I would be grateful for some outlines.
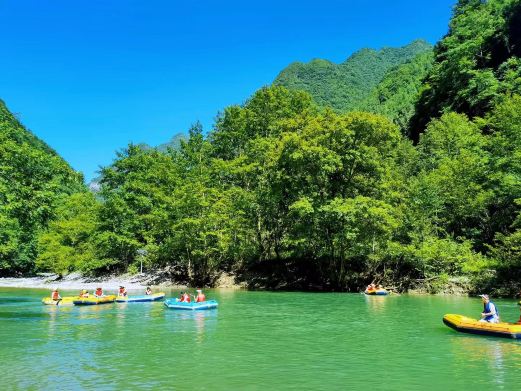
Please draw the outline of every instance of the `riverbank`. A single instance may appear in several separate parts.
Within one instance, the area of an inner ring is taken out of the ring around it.
[[[43,275],[34,277],[22,278],[0,278],[0,287],[23,288],[34,288],[51,289],[56,287],[62,290],[77,289],[89,289],[93,290],[99,286],[109,290],[115,290],[124,285],[128,290],[140,290],[144,289],[149,285],[165,285],[163,284],[149,284],[150,278],[146,275],[129,276],[125,275],[114,277],[114,276],[103,278],[90,278],[84,277],[76,273],[60,278],[56,275]],[[172,284],[168,286],[182,288],[185,286],[179,286]]]
[[[92,290],[100,286],[108,290],[117,290],[119,286],[123,286],[128,290],[143,290],[148,286],[172,288],[173,289],[185,289],[189,288],[187,285],[181,284],[162,278],[156,274],[148,274],[146,273],[134,275],[125,274],[116,276],[108,276],[96,278],[83,276],[78,273],[72,273],[61,278],[57,275],[53,274],[43,274],[33,277],[0,278],[0,287],[9,288],[34,288],[51,289],[55,287],[62,290],[84,289],[88,289]],[[240,289],[245,285],[237,284],[233,276],[226,274],[222,274],[216,281],[215,288],[225,288]]]

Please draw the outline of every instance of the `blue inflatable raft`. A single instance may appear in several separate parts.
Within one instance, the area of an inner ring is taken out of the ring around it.
[[[165,293],[156,293],[154,294],[147,295],[133,296],[119,296],[116,298],[116,302],[124,303],[137,302],[146,302],[157,301],[161,300],[165,297]]]
[[[205,310],[217,308],[218,304],[216,300],[209,300],[202,302],[181,302],[176,299],[169,299],[164,302],[167,307],[171,309],[182,310]]]
[[[385,296],[389,294],[389,293],[387,290],[383,289],[377,289],[373,290],[367,290],[364,292],[366,295],[370,295]]]

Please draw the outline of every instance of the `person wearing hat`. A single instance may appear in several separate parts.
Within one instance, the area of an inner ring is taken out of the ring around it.
[[[84,289],[81,292],[80,290],[80,295],[78,295],[82,298],[89,298],[89,294],[88,290]]]
[[[55,301],[61,300],[61,296],[60,295],[57,287],[55,287],[52,292],[51,295],[51,299]]]
[[[481,312],[481,317],[480,322],[499,323],[499,313],[494,303],[491,302],[488,295],[484,294],[480,295],[480,296],[484,305],[484,309],[482,313]]]
[[[127,295],[127,291],[124,286],[119,286],[118,296],[121,296],[126,297]]]
[[[195,302],[204,302],[206,299],[204,294],[203,294],[201,289],[197,289],[197,296],[195,298]]]

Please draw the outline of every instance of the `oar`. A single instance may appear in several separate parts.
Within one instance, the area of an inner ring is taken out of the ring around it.
[[[57,307],[59,303],[62,299],[63,298],[61,298],[59,298],[56,303]]]

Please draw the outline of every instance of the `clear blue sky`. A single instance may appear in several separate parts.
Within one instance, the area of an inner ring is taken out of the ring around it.
[[[167,141],[176,133],[186,131],[192,122],[200,120],[208,132],[217,112],[227,105],[241,103],[259,87],[269,84],[285,66],[294,61],[307,61],[318,57],[340,62],[362,47],[402,46],[419,37],[434,43],[447,32],[447,26],[454,0],[420,1],[416,0],[390,1],[301,0],[293,1],[141,0],[0,0],[0,36],[2,52],[0,64],[0,96],[27,127],[60,153],[74,168],[83,172],[89,181],[101,165],[110,165],[116,151],[131,141],[156,145]]]

